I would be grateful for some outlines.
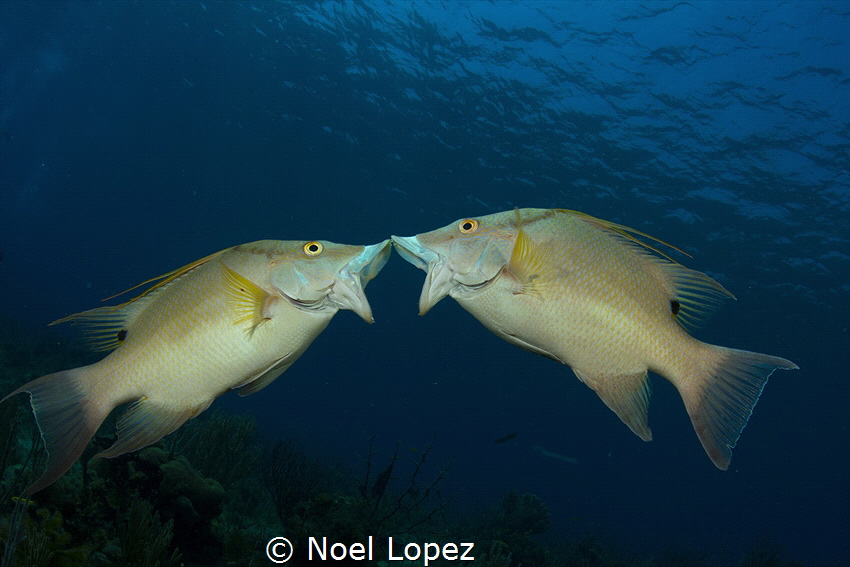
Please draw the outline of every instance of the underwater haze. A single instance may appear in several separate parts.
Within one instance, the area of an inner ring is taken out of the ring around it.
[[[431,474],[452,462],[440,485],[447,518],[471,517],[502,505],[509,491],[535,495],[549,509],[550,523],[534,540],[552,565],[567,564],[562,544],[589,536],[635,561],[658,565],[675,550],[735,566],[760,546],[800,565],[850,564],[850,75],[850,1],[615,1],[97,2],[4,1],[0,2],[0,367],[1,396],[46,372],[55,353],[77,348],[78,330],[49,322],[102,304],[102,299],[224,248],[260,239],[311,240],[364,244],[426,232],[458,219],[526,207],[571,209],[635,228],[679,247],[674,259],[717,280],[735,296],[694,336],[706,342],[788,358],[801,369],[773,373],[734,451],[729,471],[718,470],[704,453],[675,387],[651,373],[650,444],[640,440],[567,367],[502,342],[448,297],[421,318],[417,312],[424,274],[395,254],[366,290],[376,322],[368,326],[352,312],[341,311],[295,365],[262,392],[243,398],[228,392],[208,409],[252,416],[258,434],[270,442],[294,437],[312,455],[363,476],[372,441],[372,479],[399,453],[387,490],[401,491],[433,439],[423,467]],[[539,557],[504,537],[492,537],[526,567]],[[34,494],[31,508],[62,509],[58,490]],[[456,541],[478,534],[449,518]],[[199,554],[178,543],[186,564],[203,564]],[[23,344],[42,345],[26,357],[13,358]],[[267,524],[267,539],[285,528]],[[478,556],[492,549],[481,536]],[[67,476],[82,480],[79,464]]]

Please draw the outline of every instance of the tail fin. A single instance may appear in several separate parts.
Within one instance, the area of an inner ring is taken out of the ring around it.
[[[707,454],[718,468],[726,470],[730,463],[732,451],[769,377],[775,369],[798,369],[797,365],[786,359],[757,353],[704,344],[706,349],[704,358],[698,366],[697,375],[688,377],[678,386],[695,430]]]
[[[42,477],[26,489],[27,494],[32,494],[50,485],[67,471],[77,460],[97,430],[112,408],[102,408],[87,398],[83,379],[90,367],[82,367],[44,376],[28,383],[8,395],[4,400],[21,392],[29,392],[31,396],[31,405],[48,455],[46,470]]]

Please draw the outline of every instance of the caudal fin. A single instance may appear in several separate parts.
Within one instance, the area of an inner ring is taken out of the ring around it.
[[[705,355],[698,365],[696,375],[686,377],[678,386],[695,430],[707,454],[718,468],[726,470],[730,463],[732,451],[769,377],[775,369],[798,369],[797,365],[787,359],[756,353],[705,344]]]
[[[82,367],[44,376],[28,383],[11,393],[3,400],[22,392],[29,392],[31,396],[31,405],[48,455],[46,470],[42,477],[26,489],[27,494],[32,494],[50,485],[67,471],[77,460],[98,428],[112,408],[101,408],[86,397],[84,377],[91,367]]]

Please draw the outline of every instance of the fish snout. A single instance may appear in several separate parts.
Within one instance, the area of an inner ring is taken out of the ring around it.
[[[439,259],[439,257],[437,253],[421,244],[416,236],[402,237],[393,235],[391,238],[394,244],[396,249],[404,259],[420,269],[427,271],[429,264]]]
[[[419,303],[419,314],[424,315],[438,302],[449,293],[455,284],[454,275],[445,258],[433,250],[421,244],[416,236],[406,237],[391,236],[393,241],[401,256],[410,263],[425,271],[427,275],[421,293]]]
[[[377,244],[365,246],[364,251],[349,263],[349,268],[352,272],[359,273],[362,284],[364,288],[369,281],[377,276],[388,260],[392,249],[390,238]]]
[[[335,277],[331,293],[329,298],[341,308],[351,310],[358,314],[363,320],[370,324],[374,322],[372,310],[365,293],[365,288],[369,281],[377,275],[386,263],[391,251],[390,239],[374,245],[365,246],[363,251],[350,261]]]

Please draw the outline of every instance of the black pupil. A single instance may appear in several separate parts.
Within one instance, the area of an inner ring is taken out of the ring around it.
[[[316,244],[312,244],[308,246],[308,250],[311,252],[315,252],[314,253],[318,251],[318,247]]]
[[[462,229],[466,231],[467,231],[471,230],[473,225],[472,224],[471,222],[466,222],[462,224]]]
[[[677,315],[680,309],[680,304],[677,300],[673,300],[670,302],[671,306],[671,310],[674,315]]]

